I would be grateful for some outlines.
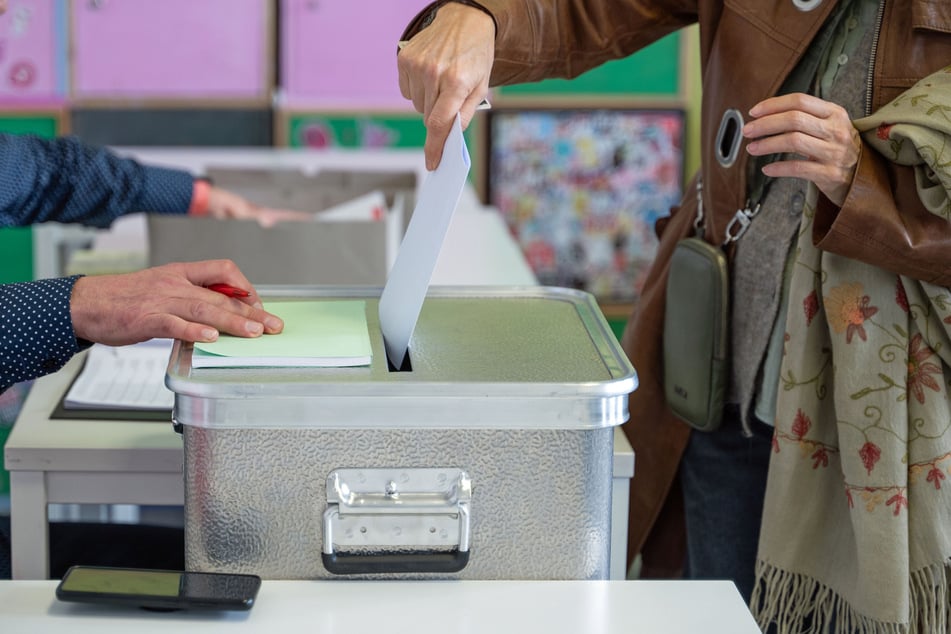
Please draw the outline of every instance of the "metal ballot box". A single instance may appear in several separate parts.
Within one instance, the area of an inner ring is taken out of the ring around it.
[[[266,299],[364,299],[373,355],[370,366],[342,368],[191,368],[192,345],[175,343],[165,383],[175,392],[174,422],[184,436],[186,566],[189,570],[256,573],[268,579],[364,578],[607,579],[609,574],[614,427],[628,419],[628,394],[636,388],[636,375],[591,295],[580,291],[541,287],[430,287],[410,344],[410,370],[395,371],[388,365],[377,314],[380,288],[266,287],[258,289]]]

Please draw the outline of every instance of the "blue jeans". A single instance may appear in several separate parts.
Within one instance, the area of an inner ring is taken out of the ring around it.
[[[732,579],[748,604],[753,590],[755,564],[771,446],[773,428],[755,419],[751,422],[753,436],[748,438],[743,435],[737,407],[726,407],[721,427],[713,432],[693,431],[680,465],[680,476],[684,499],[687,541],[687,558],[684,577],[694,579]]]

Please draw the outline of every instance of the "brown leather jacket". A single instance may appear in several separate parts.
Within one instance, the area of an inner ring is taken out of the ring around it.
[[[726,168],[716,160],[718,131],[725,111],[733,108],[745,117],[751,106],[777,91],[833,8],[836,0],[821,0],[812,10],[801,10],[788,0],[478,0],[497,21],[496,58],[492,75],[492,85],[529,82],[551,77],[573,77],[608,60],[623,57],[684,26],[699,22],[702,76],[701,153],[705,213],[710,241],[722,241],[727,223],[747,201],[747,153],[741,148],[734,164]],[[678,494],[669,496],[689,429],[671,415],[664,405],[660,354],[667,264],[674,242],[688,233],[697,207],[693,182],[687,188],[681,208],[664,224],[660,248],[640,299],[624,335],[623,344],[638,373],[641,384],[630,400],[631,420],[623,427],[636,452],[636,471],[631,488],[629,557],[643,551],[649,575],[679,570],[682,552]],[[853,183],[842,208],[820,199],[813,239],[820,248],[919,279],[951,287],[951,223],[926,211],[919,202],[911,169],[892,164],[864,146]],[[888,102],[924,76],[951,64],[951,2],[947,0],[885,0],[870,76],[871,88],[870,113]]]

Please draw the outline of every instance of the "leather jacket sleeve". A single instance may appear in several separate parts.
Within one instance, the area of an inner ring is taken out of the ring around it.
[[[496,23],[495,62],[490,82],[492,86],[540,81],[549,78],[573,78],[608,61],[625,57],[651,43],[697,20],[697,2],[689,0],[652,1],[636,0],[602,0],[598,2],[573,0],[467,0],[466,4],[478,5],[493,17]],[[441,0],[426,7],[410,24],[402,38],[407,40],[427,24],[434,10],[447,2]]]
[[[701,50],[708,50],[715,29],[703,28],[718,24],[717,4],[684,0],[606,0],[594,3],[581,0],[540,0],[534,1],[478,0],[497,20],[496,61],[492,78],[492,85],[534,81],[552,76],[573,77],[601,63],[630,54],[654,40],[699,19],[701,23]],[[895,164],[865,145],[848,197],[840,209],[822,196],[816,212],[814,242],[823,250],[878,266],[899,274],[945,286],[951,286],[951,222],[929,213],[918,200],[913,169]],[[938,38],[912,29],[894,14],[902,9],[890,5],[888,37],[884,37],[879,53],[892,63],[896,50],[918,51],[918,46],[934,46]],[[911,82],[940,66],[941,48],[911,57],[915,60],[932,60],[917,66],[888,72]],[[924,13],[920,7],[911,18],[930,25],[937,33],[948,19]],[[928,44],[906,45],[913,32]],[[901,90],[891,80],[889,90]],[[712,89],[705,85],[704,94]]]
[[[495,59],[491,85],[531,82],[553,77],[571,78],[610,60],[622,58],[682,27],[699,21],[705,81],[702,120],[705,153],[712,150],[712,138],[723,111],[729,107],[743,110],[767,96],[781,83],[782,77],[769,75],[761,81],[750,81],[746,66],[751,57],[766,67],[789,71],[828,11],[816,11],[811,27],[802,18],[793,23],[777,19],[780,9],[797,14],[792,5],[758,0],[735,0],[731,3],[699,0],[477,0],[497,22]],[[944,286],[951,286],[951,224],[927,211],[918,199],[912,169],[894,164],[866,145],[846,201],[840,209],[820,196],[813,238],[819,248],[905,275]],[[875,81],[876,103],[881,106],[917,80],[947,63],[951,20],[941,9],[945,3],[920,3],[904,9],[900,3],[887,3]],[[709,196],[712,233],[715,239],[744,198],[744,178],[712,178],[710,161],[705,159],[704,187]],[[447,0],[442,0],[423,11],[423,16]],[[733,48],[730,56],[723,52],[724,41]],[[745,170],[741,156],[737,174]]]
[[[868,146],[863,146],[857,170],[844,204],[840,209],[821,195],[814,222],[813,241],[820,249],[871,264],[902,275],[943,286],[951,286],[951,223],[925,209],[918,198],[913,169],[893,163]]]

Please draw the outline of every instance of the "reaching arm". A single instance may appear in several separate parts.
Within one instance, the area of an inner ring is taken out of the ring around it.
[[[91,146],[69,136],[47,141],[34,136],[0,135],[0,226],[25,226],[50,221],[82,224],[94,227],[107,227],[119,216],[136,212],[207,215],[217,218],[254,219],[266,226],[288,220],[307,220],[312,217],[306,213],[261,207],[235,194],[194,178],[186,171],[140,164],[134,160],[120,157],[107,149]]]
[[[622,58],[696,20],[697,0],[605,0],[598,2],[579,0],[472,0],[464,2],[441,0],[428,6],[408,26],[401,39],[409,41],[398,54],[398,68],[401,91],[424,116],[427,133],[425,148],[427,168],[434,169],[438,164],[444,142],[456,113],[460,113],[463,128],[469,124],[478,103],[487,95],[489,86],[539,81],[551,77],[572,78],[609,60]]]
[[[32,379],[58,370],[75,354],[93,342],[122,346],[154,338],[176,338],[191,342],[215,340],[220,332],[247,337],[278,333],[283,329],[283,321],[260,308],[260,299],[249,282],[232,262],[224,260],[170,264],[129,274],[62,278],[23,283],[0,285],[0,391],[19,381]],[[251,291],[249,298],[234,299],[204,287],[213,283],[226,283]]]
[[[107,150],[87,145],[72,137],[46,140],[31,136],[0,135],[0,226],[24,226],[49,221],[82,224],[95,227],[108,227],[118,216],[138,211],[148,211],[156,213],[185,213],[190,206],[193,190],[193,177],[185,171],[140,165],[135,161],[119,157]]]

